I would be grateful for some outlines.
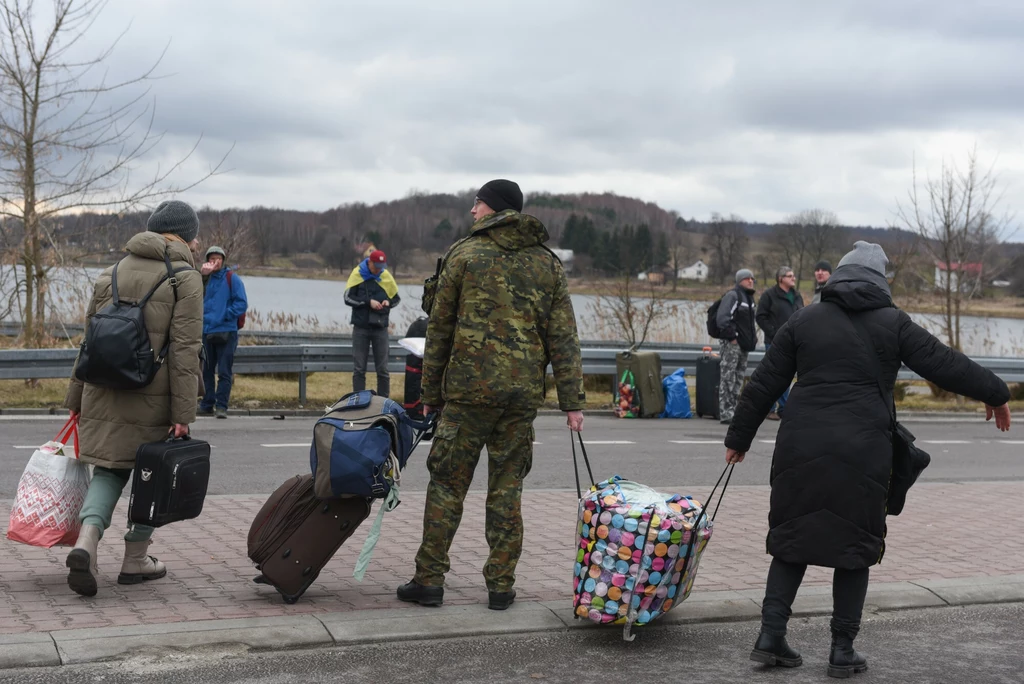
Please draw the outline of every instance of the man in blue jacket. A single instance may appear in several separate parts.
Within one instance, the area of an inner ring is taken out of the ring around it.
[[[203,372],[205,394],[200,404],[199,413],[207,415],[214,415],[220,419],[226,419],[233,378],[233,361],[238,342],[238,331],[243,325],[248,305],[244,286],[240,277],[225,266],[226,254],[224,249],[214,246],[208,249],[201,271],[205,279],[203,338],[206,356]]]
[[[374,364],[377,380],[377,395],[388,398],[390,391],[390,380],[388,368],[389,350],[389,311],[400,303],[397,283],[387,268],[386,254],[380,250],[375,250],[352,271],[346,285],[344,302],[352,308],[351,323],[353,327],[353,355],[354,367],[352,383],[353,392],[365,389],[365,377],[370,349],[373,348]]]

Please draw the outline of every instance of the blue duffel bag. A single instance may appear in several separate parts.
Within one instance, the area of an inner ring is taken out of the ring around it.
[[[399,477],[411,453],[431,424],[431,417],[420,423],[409,418],[401,404],[378,395],[370,389],[345,395],[315,423],[310,454],[311,471],[314,479],[314,494],[322,500],[346,495],[373,498],[386,498]]]

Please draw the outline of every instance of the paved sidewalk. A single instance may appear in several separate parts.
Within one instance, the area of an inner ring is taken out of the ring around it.
[[[259,618],[385,609],[425,610],[396,601],[394,588],[410,578],[421,527],[422,493],[409,493],[397,510],[386,516],[382,537],[363,584],[352,579],[353,565],[373,516],[346,544],[299,603],[287,606],[272,588],[251,583],[255,570],[246,556],[246,531],[266,496],[211,496],[200,519],[158,529],[151,552],[168,565],[168,578],[144,585],[122,586],[115,584],[124,548],[118,530],[112,527],[100,548],[100,584],[97,598],[81,598],[66,588],[65,548],[39,549],[0,539],[0,634],[35,633],[69,629],[114,627],[234,618]],[[903,515],[889,519],[888,549],[882,564],[872,571],[872,583],[1021,575],[1024,571],[1024,483],[918,484]],[[707,592],[762,589],[770,558],[764,552],[769,488],[765,486],[730,487],[716,523],[714,536],[701,564],[694,596]],[[561,601],[571,613],[571,574],[577,501],[575,492],[562,490],[532,491],[525,494],[526,543],[516,582],[520,601]],[[445,600],[448,605],[477,604],[487,601],[481,571],[486,556],[483,529],[483,494],[470,494],[463,523],[452,550],[453,570],[448,579]],[[812,568],[804,581],[807,586],[829,584],[830,572]],[[664,488],[701,497],[708,494],[684,486]],[[6,521],[10,503],[0,503],[0,520]],[[124,500],[114,519],[125,520]]]

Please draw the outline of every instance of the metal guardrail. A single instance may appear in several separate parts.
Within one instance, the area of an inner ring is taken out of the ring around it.
[[[307,375],[314,372],[351,372],[353,368],[352,344],[348,342],[337,344],[239,346],[235,358],[234,372],[243,375],[258,375],[276,373],[293,373],[298,375],[299,403],[305,405],[307,397]],[[69,378],[78,349],[0,349],[0,379]],[[616,371],[616,356],[627,346],[623,343],[586,341],[581,343],[584,375],[614,375]],[[704,354],[702,344],[651,344],[643,349],[659,352],[664,376],[684,367],[691,374],[695,372],[697,360]],[[1000,357],[978,357],[974,360],[1008,382],[1024,382],[1024,359]],[[390,347],[388,368],[391,373],[404,373],[407,350],[393,343]],[[749,353],[747,375],[751,374],[765,354],[761,350]],[[902,380],[921,380],[919,376],[904,366],[898,377]]]

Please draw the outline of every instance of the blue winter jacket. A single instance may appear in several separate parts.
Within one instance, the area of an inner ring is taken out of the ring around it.
[[[230,288],[227,279],[228,269],[221,269],[211,274],[206,285],[204,301],[204,320],[203,331],[204,335],[222,332],[237,332],[238,328],[237,319],[247,311],[248,305],[246,294],[242,280],[236,273],[232,274]]]

